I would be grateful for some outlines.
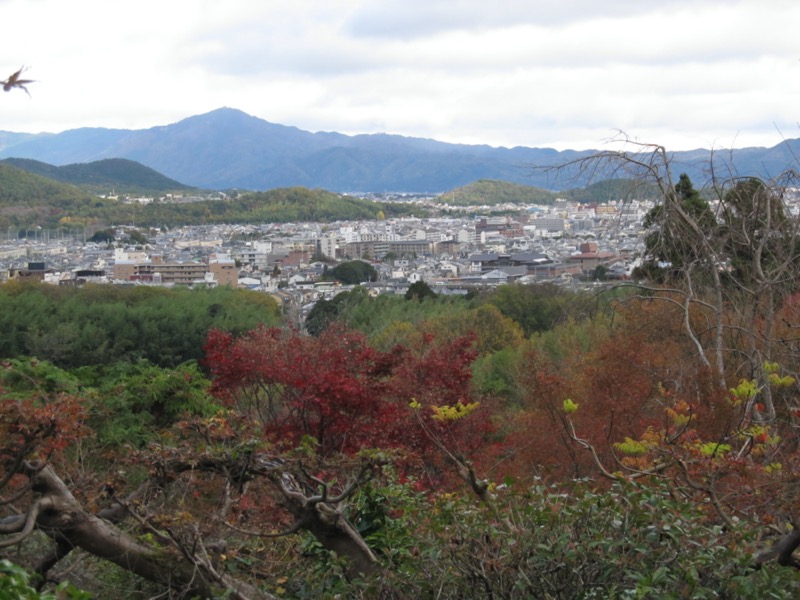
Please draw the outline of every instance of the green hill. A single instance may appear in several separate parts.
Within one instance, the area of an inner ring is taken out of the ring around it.
[[[611,179],[597,182],[582,188],[567,190],[558,194],[567,199],[585,203],[592,202],[604,202],[620,200],[638,200],[658,198],[661,194],[655,184],[627,179]]]
[[[552,204],[557,197],[584,203],[596,202],[600,203],[615,200],[650,199],[659,197],[659,190],[655,185],[626,179],[610,179],[591,184],[585,187],[553,192],[537,187],[496,180],[481,180],[445,193],[437,198],[438,202],[461,206],[495,206],[501,204],[534,204],[547,205]]]
[[[465,206],[511,204],[552,204],[558,196],[554,193],[538,187],[522,185],[505,181],[482,179],[466,186],[457,188],[438,197],[438,201],[452,205]]]
[[[0,164],[0,206],[5,207],[18,204],[29,205],[55,201],[72,200],[87,197],[91,194],[72,185],[65,184],[46,177],[34,174],[6,164]]]
[[[376,219],[381,212],[386,216],[401,216],[420,212],[416,207],[399,203],[380,203],[355,197],[317,189],[313,190],[302,187],[291,187],[241,195],[235,200],[207,203],[210,215],[205,216],[207,220],[223,222],[325,222],[349,220]]]
[[[4,164],[0,164],[0,228],[10,227],[23,228],[39,226],[45,228],[54,228],[68,223],[76,226],[103,219],[97,219],[111,208],[114,202],[98,198],[88,191],[72,185],[63,183]]]
[[[113,191],[121,193],[160,193],[193,189],[135,161],[117,158],[107,159],[86,163],[80,163],[58,166],[30,159],[16,158],[8,158],[0,162],[58,181],[78,186],[97,193],[109,193]]]
[[[39,227],[48,228],[94,225],[105,226],[117,224],[136,223],[142,226],[174,226],[215,223],[299,222],[374,219],[382,213],[386,216],[420,214],[418,207],[397,203],[380,203],[321,190],[312,190],[300,187],[275,189],[265,192],[245,194],[225,200],[216,199],[189,203],[175,203],[156,201],[149,204],[127,203],[98,197],[86,189],[63,183],[0,162],[0,228],[12,227],[21,228]],[[40,163],[36,168],[43,172],[58,168]]]

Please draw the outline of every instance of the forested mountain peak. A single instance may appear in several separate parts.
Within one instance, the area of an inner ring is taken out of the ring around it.
[[[29,158],[57,165],[95,161],[107,158],[125,158],[136,161],[187,185],[207,189],[241,189],[262,190],[279,187],[305,186],[343,192],[379,192],[388,191],[439,193],[483,179],[501,180],[553,190],[590,184],[579,172],[560,179],[546,169],[531,168],[561,165],[595,153],[592,149],[557,151],[551,148],[523,147],[509,148],[448,143],[385,133],[350,135],[331,132],[308,132],[295,127],[272,123],[232,108],[222,108],[170,124],[139,130],[85,128],[39,136],[0,132],[0,157]],[[794,163],[800,141],[786,140],[774,148],[751,148],[732,151],[723,157],[741,175],[775,176]],[[673,153],[675,164],[701,185],[714,155],[709,149]]]

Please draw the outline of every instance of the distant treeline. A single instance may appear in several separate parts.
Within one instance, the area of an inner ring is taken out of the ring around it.
[[[505,181],[489,180],[483,179],[443,194],[438,198],[439,202],[457,206],[494,206],[502,204],[526,204],[553,205],[558,198],[583,203],[604,203],[612,201],[623,201],[659,198],[659,189],[654,185],[627,179],[611,179],[597,182],[584,187],[556,192],[533,186],[522,185]]]
[[[341,195],[323,190],[315,190],[299,187],[276,189],[264,192],[242,194],[229,199],[190,203],[169,203],[153,202],[148,204],[128,203],[98,197],[86,190],[49,179],[0,163],[0,230],[35,228],[59,228],[81,230],[87,226],[102,226],[129,224],[147,227],[171,227],[214,223],[321,222],[352,220],[364,220],[396,216],[426,216],[418,206],[399,203],[379,203],[355,197]]]

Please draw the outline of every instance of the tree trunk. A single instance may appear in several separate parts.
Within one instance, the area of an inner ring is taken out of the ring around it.
[[[379,565],[375,556],[366,544],[361,536],[340,512],[323,504],[318,504],[310,509],[317,514],[309,519],[307,528],[326,549],[334,552],[339,556],[348,558],[347,576],[369,575],[379,571]]]
[[[39,508],[35,526],[57,539],[61,543],[80,548],[98,557],[112,562],[127,570],[148,580],[168,587],[189,597],[212,598],[225,592],[221,589],[216,590],[196,564],[176,552],[166,549],[154,549],[143,545],[110,523],[86,511],[70,492],[66,485],[50,467],[46,466],[30,470],[33,491],[39,496],[34,505]],[[253,590],[243,584],[232,587],[247,588],[251,598],[272,598],[266,594],[253,595]],[[233,597],[245,598],[234,591]]]
[[[364,470],[344,493],[335,498],[327,498],[327,491],[322,495],[308,496],[296,479],[286,472],[280,479],[280,488],[284,495],[284,505],[296,518],[296,528],[309,531],[327,549],[347,559],[347,577],[373,574],[379,570],[380,566],[376,557],[362,537],[346,518],[338,504],[353,492]]]

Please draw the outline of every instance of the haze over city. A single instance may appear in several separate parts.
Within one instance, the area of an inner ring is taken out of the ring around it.
[[[226,0],[117,1],[0,0],[0,19],[5,25],[1,69],[3,78],[25,65],[31,97],[18,90],[3,96],[1,130],[30,133],[88,127],[137,129],[164,125],[223,106],[235,107],[266,120],[312,131],[336,131],[349,134],[385,132],[458,143],[584,149],[600,147],[619,131],[645,142],[657,142],[675,150],[776,145],[781,139],[799,137],[800,47],[794,26],[800,21],[800,5],[788,1],[664,0],[653,2],[570,0],[566,1],[388,0]]]

